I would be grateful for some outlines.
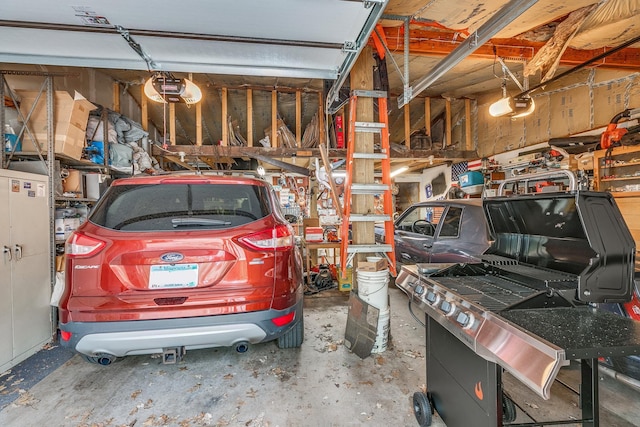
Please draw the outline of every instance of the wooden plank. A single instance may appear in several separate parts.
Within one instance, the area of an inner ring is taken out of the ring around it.
[[[445,140],[446,145],[451,145],[452,143],[452,135],[451,112],[451,103],[450,99],[447,98],[445,101],[445,108],[446,114],[445,112],[446,120],[446,142]]]
[[[472,149],[472,134],[471,111],[471,101],[468,97],[465,100],[465,125],[466,123],[465,130],[465,149],[468,150]]]
[[[409,103],[408,103],[404,105],[404,131],[405,147],[410,148],[411,127],[410,116],[410,107]]]
[[[120,85],[118,82],[114,82],[113,85],[113,111],[120,113],[120,107],[121,109],[120,100]]]
[[[228,124],[227,120],[228,110],[228,92],[226,87],[223,87],[221,91],[221,120],[222,136],[222,140],[220,145],[224,146],[228,146]]]
[[[143,129],[143,130],[148,131],[148,101],[149,101],[144,92],[144,85],[141,85],[141,125]]]
[[[425,103],[424,107],[425,111],[425,129],[426,135],[431,136],[431,110],[430,97],[426,97],[424,103]]]
[[[375,65],[371,46],[366,46],[360,54],[350,73],[350,89],[355,90],[373,90],[373,70]],[[369,159],[354,159],[353,163],[351,183],[370,184],[374,183],[374,162]],[[375,244],[374,224],[370,222],[354,222],[352,226],[352,240],[354,245]],[[374,115],[373,98],[359,97],[355,118],[357,122],[374,122]],[[367,194],[352,195],[351,210],[352,214],[364,214],[369,212],[374,204],[374,196]],[[356,132],[354,152],[363,153],[374,153],[374,133]],[[364,259],[365,254],[358,254],[354,260],[354,266],[360,260]],[[345,205],[351,201],[344,200]]]
[[[616,203],[636,243],[636,247],[640,249],[640,197],[616,197]]]
[[[296,142],[298,147],[301,147],[302,129],[302,108],[301,95],[301,91],[297,90],[296,93]]]
[[[253,89],[246,89],[247,115],[247,141],[248,147],[252,147],[253,145]]]
[[[272,89],[272,115],[271,120],[272,118],[271,129],[271,147],[278,147],[277,134],[277,91]]]
[[[328,181],[330,185],[330,194],[337,213],[342,221],[343,215],[343,210],[340,208],[341,206],[339,198],[337,194],[337,189],[333,179],[330,175],[330,169],[331,171],[330,162],[326,153],[326,148],[323,143],[319,145],[322,162],[329,177]]]
[[[196,144],[197,146],[201,146],[203,141],[202,136],[202,102],[198,102],[196,105]]]
[[[165,159],[173,162],[189,170],[194,170],[194,167],[185,162],[181,161],[179,156],[167,155],[164,156]]]
[[[399,152],[392,150],[390,154],[392,159],[397,160],[413,160],[417,161],[424,160],[430,156],[434,156],[434,162],[455,161],[461,161],[477,159],[477,152],[473,150],[468,151],[456,150],[450,148],[443,150],[439,149],[429,150],[414,150]],[[231,146],[224,149],[224,155],[230,157],[246,157],[248,151],[276,158],[285,157],[311,158],[320,157],[319,148],[314,148],[300,150],[293,148],[280,147],[276,148],[266,147],[253,147],[249,150],[245,147],[235,147]],[[217,151],[218,146],[212,145],[204,145],[200,147],[193,145],[181,145],[176,147],[168,147],[169,151],[175,153],[183,151],[187,154],[207,156],[217,156],[221,155]],[[346,159],[347,149],[328,149],[328,157],[331,159]],[[154,147],[154,155],[162,155],[162,151],[157,151]]]
[[[169,115],[170,137],[170,141],[171,145],[176,145],[176,123],[175,104],[170,102],[169,107]]]
[[[388,49],[393,52],[406,50],[410,52],[412,56],[448,56],[459,44],[455,41],[459,36],[458,31],[440,29],[434,30],[423,27],[411,29],[409,37],[411,41],[408,46],[404,46],[404,29],[403,26],[384,27],[384,34]],[[545,41],[533,41],[513,38],[505,39],[493,38],[491,42],[480,46],[470,53],[470,58],[481,58],[493,60],[496,56],[504,58],[516,58],[529,61],[545,45]],[[610,55],[598,62],[598,67],[636,69],[640,66],[640,49],[634,48],[627,48]],[[578,65],[602,53],[602,49],[579,49],[567,48],[563,53],[559,65],[572,66]],[[410,10],[409,6],[403,6]]]
[[[325,110],[323,94],[319,92],[318,95],[318,112],[319,140],[319,144],[323,144],[327,145],[327,136],[325,128]]]

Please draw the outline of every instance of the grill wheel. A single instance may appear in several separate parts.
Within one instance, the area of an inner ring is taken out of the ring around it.
[[[413,408],[415,417],[420,427],[429,427],[432,423],[432,413],[433,409],[428,396],[427,393],[419,392],[415,392],[413,395]]]
[[[503,423],[507,424],[515,421],[516,419],[517,413],[515,404],[507,395],[503,393],[502,398],[503,419]]]

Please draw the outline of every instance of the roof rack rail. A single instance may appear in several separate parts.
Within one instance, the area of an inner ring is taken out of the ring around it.
[[[205,175],[228,176],[249,176],[261,179],[265,179],[257,171],[253,170],[180,170],[178,171],[162,171],[157,173],[156,175]]]

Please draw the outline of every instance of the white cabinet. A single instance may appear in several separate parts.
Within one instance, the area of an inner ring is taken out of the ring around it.
[[[0,374],[36,352],[52,338],[52,326],[50,301],[51,289],[51,271],[49,201],[46,176],[0,169],[0,247],[2,251],[0,263]]]

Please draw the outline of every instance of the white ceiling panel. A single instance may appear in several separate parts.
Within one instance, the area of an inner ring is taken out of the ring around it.
[[[386,4],[386,0],[372,1],[344,0],[185,0],[178,2],[167,0],[148,2],[124,0],[79,0],[64,4],[48,0],[3,0],[0,4],[0,62],[6,62],[97,67],[102,68],[154,69],[164,71],[174,71],[335,79],[350,67]],[[345,43],[353,45],[344,51]]]

